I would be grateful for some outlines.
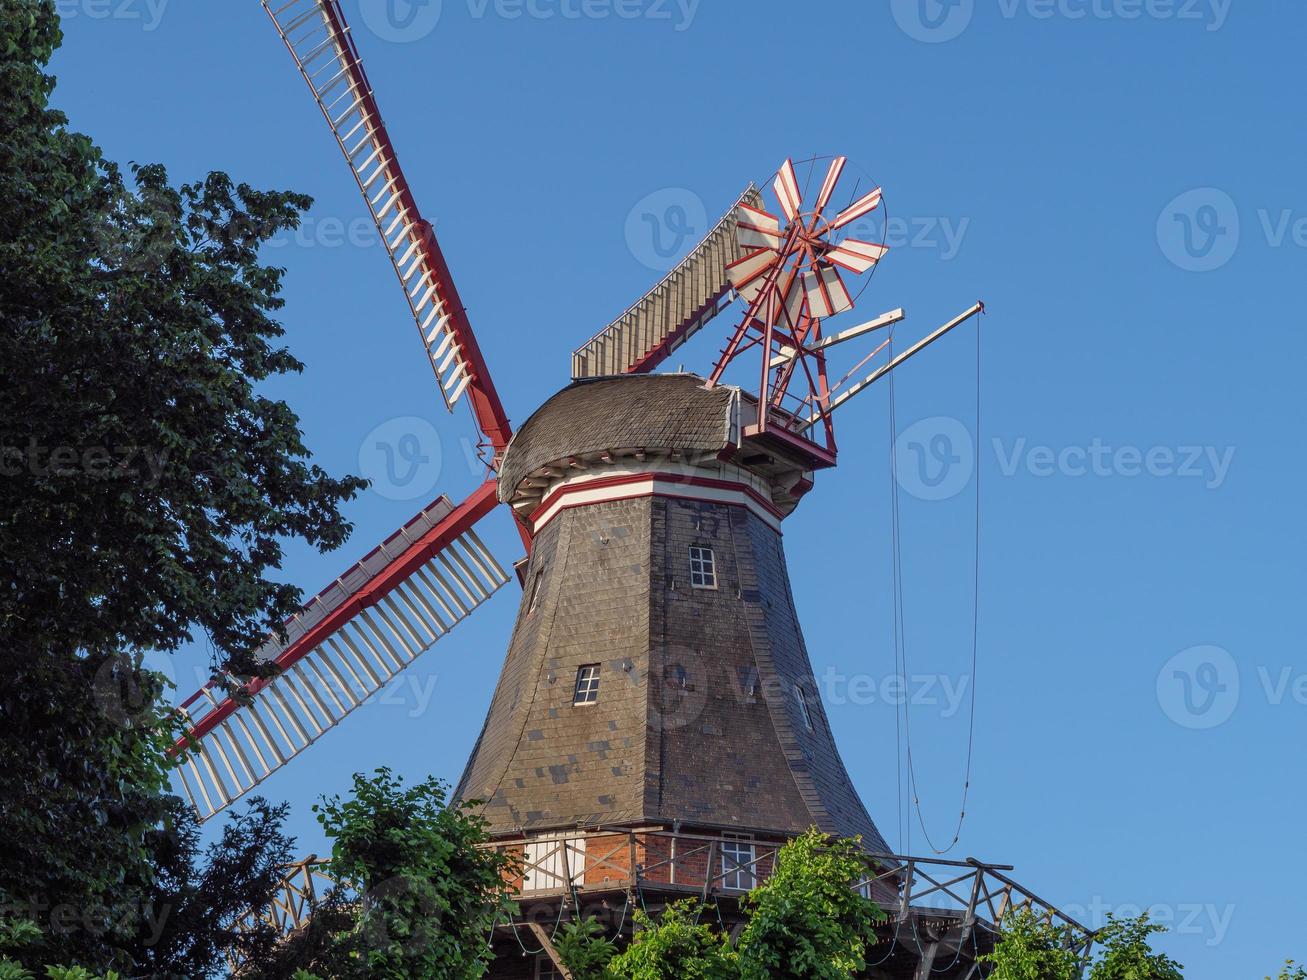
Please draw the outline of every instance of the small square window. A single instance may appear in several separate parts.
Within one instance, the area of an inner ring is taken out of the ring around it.
[[[547,955],[537,956],[534,980],[561,980],[561,976],[551,958]]]
[[[800,714],[804,724],[808,731],[813,731],[814,728],[806,692],[801,686],[796,686],[794,690]]]
[[[578,669],[574,697],[573,705],[586,705],[596,703],[598,694],[600,665],[596,664],[582,666]]]
[[[690,583],[693,588],[713,589],[717,588],[714,554],[713,550],[707,547],[694,546],[690,547]]]

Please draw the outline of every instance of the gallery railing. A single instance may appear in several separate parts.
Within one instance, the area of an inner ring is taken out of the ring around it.
[[[610,829],[503,840],[486,846],[513,856],[517,867],[509,883],[524,912],[522,923],[504,923],[504,927],[539,929],[539,919],[525,914],[530,906],[559,905],[559,921],[566,905],[579,912],[586,897],[619,892],[641,903],[651,896],[696,896],[703,900],[742,895],[772,875],[783,840],[765,840],[730,834],[695,834],[659,829]],[[920,924],[929,923],[934,935],[948,934],[949,948],[957,949],[978,935],[997,936],[1006,917],[1022,910],[1064,930],[1069,945],[1088,962],[1095,932],[1009,877],[1010,866],[888,854],[867,853],[865,876],[853,886],[880,905],[887,915],[884,929],[897,931],[907,923],[916,935]],[[268,908],[250,911],[242,920],[247,927],[266,923],[287,936],[302,928],[326,893],[338,884],[324,872],[325,859],[311,857],[291,865]]]

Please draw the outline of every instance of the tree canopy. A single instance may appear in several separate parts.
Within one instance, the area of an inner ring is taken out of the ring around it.
[[[130,181],[48,103],[55,81],[43,69],[61,37],[51,0],[11,0],[0,7],[0,116],[7,121],[0,149],[0,357],[7,383],[0,387],[0,626],[7,636],[50,653],[123,649],[175,649],[198,630],[230,657],[250,654],[271,627],[297,608],[301,590],[267,577],[280,564],[283,538],[300,538],[325,549],[340,545],[350,529],[338,510],[364,483],[354,478],[334,479],[311,462],[290,406],[259,393],[259,382],[303,367],[286,348],[276,345],[283,270],[260,263],[259,246],[282,230],[296,227],[310,200],[301,194],[255,190],[218,172],[174,190],[160,165],[132,166]]]
[[[341,884],[315,912],[312,927],[257,964],[257,975],[271,977],[294,976],[297,969],[321,978],[430,977],[470,980],[482,977],[491,958],[490,935],[496,921],[515,910],[508,894],[517,863],[509,855],[487,847],[486,821],[476,814],[474,802],[450,803],[447,786],[434,778],[409,786],[384,767],[368,777],[356,773],[349,798],[328,798],[314,809],[334,848],[326,870]]]
[[[995,980],[1078,980],[1082,975],[1082,955],[1074,949],[1074,937],[1068,927],[1054,924],[1025,908],[1005,917],[1002,933],[992,952],[980,958],[991,970],[989,976]],[[1107,923],[1094,937],[1098,952],[1083,974],[1089,980],[1182,980],[1182,967],[1168,956],[1152,949],[1151,938],[1166,929],[1150,922],[1146,915],[1138,918],[1118,918],[1109,916]]]
[[[742,900],[747,922],[736,944],[716,929],[720,921],[709,908],[689,899],[669,905],[659,920],[640,910],[635,915],[635,937],[621,953],[593,920],[567,925],[556,942],[557,951],[579,980],[658,980],[687,977],[709,980],[765,980],[791,978],[834,980],[850,977],[865,968],[865,950],[875,940],[873,926],[884,917],[879,907],[853,887],[865,876],[867,867],[854,840],[837,840],[813,830],[785,844],[777,854],[775,868],[765,881]]]
[[[160,165],[133,165],[126,175],[50,104],[55,83],[46,66],[62,38],[53,0],[8,0],[0,5],[0,482],[0,770],[0,839],[23,843],[0,860],[0,902],[6,915],[39,923],[42,939],[25,942],[23,955],[38,963],[47,948],[92,968],[129,967],[137,957],[140,919],[172,872],[180,826],[168,785],[167,748],[175,736],[162,678],[141,668],[145,650],[173,651],[192,638],[210,642],[216,660],[247,674],[259,670],[250,653],[299,603],[300,589],[275,577],[285,541],[299,539],[325,550],[338,546],[350,530],[339,509],[364,483],[353,477],[333,478],[311,462],[292,409],[263,393],[264,382],[302,366],[279,342],[282,271],[259,261],[261,243],[298,223],[310,200],[296,193],[258,190],[217,172],[175,188]]]
[[[886,918],[879,906],[852,886],[867,876],[867,866],[854,841],[833,839],[812,831],[786,844],[778,853],[775,872],[747,896],[748,922],[737,944],[741,976],[745,980],[800,980],[838,980],[857,973],[866,967],[865,952],[874,938],[874,925]]]

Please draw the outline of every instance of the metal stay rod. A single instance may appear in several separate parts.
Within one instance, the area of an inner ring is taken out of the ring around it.
[[[974,306],[942,326],[841,394],[830,405],[827,413],[832,413],[842,405],[904,362],[971,318],[985,311],[984,302],[977,302]],[[821,420],[821,413],[811,415],[806,421],[810,426]]]

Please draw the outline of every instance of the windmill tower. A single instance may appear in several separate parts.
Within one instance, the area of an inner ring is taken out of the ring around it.
[[[547,401],[518,431],[501,467],[500,498],[514,504],[534,536],[515,632],[488,715],[458,791],[461,797],[483,799],[495,833],[515,834],[608,826],[679,825],[730,831],[800,833],[813,825],[840,836],[861,836],[879,852],[887,849],[850,782],[831,737],[800,631],[781,543],[781,520],[796,504],[791,488],[804,477],[806,461],[764,450],[754,438],[740,435],[757,406],[737,388],[708,385],[694,374],[620,376],[576,382]]]
[[[513,578],[476,534],[475,526],[501,503],[510,509],[529,556],[516,564],[523,590],[513,635],[485,722],[456,793],[482,802],[497,844],[523,855],[522,920],[497,933],[495,977],[561,976],[543,920],[556,924],[566,907],[608,909],[626,925],[633,900],[650,907],[682,895],[718,896],[729,918],[732,901],[769,873],[779,844],[810,827],[861,840],[868,853],[889,852],[843,766],[818,692],[798,620],[782,544],[782,523],[836,459],[835,414],[877,379],[984,309],[979,303],[894,357],[889,338],[872,347],[838,382],[828,376],[827,357],[845,345],[890,335],[902,309],[835,332],[826,323],[855,305],[844,276],[866,273],[887,253],[884,245],[849,237],[849,228],[881,208],[881,189],[843,188],[846,158],[808,161],[817,194],[806,203],[794,164],[787,159],[771,183],[775,212],[752,184],[679,266],[572,356],[572,381],[537,409],[514,435],[431,226],[412,197],[338,0],[261,0],[335,137],[382,236],[447,407],[467,398],[490,454],[486,481],[461,504],[438,498],[308,603],[259,654],[280,670],[260,679],[217,678],[183,703],[192,733],[179,747],[182,788],[202,818],[213,815],[297,756]],[[915,931],[951,930],[953,952],[974,936],[974,903],[964,918],[917,916],[904,890],[904,859],[888,857],[865,885],[879,898],[900,904]],[[739,317],[715,363],[703,374],[652,374],[681,343],[732,308]],[[524,956],[523,932],[539,941],[534,957]]]

